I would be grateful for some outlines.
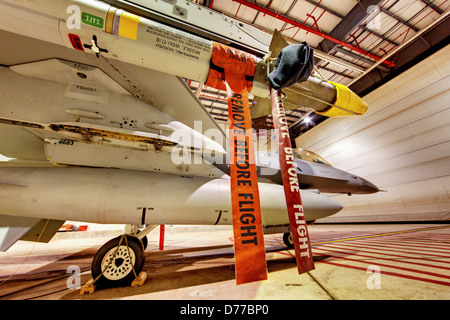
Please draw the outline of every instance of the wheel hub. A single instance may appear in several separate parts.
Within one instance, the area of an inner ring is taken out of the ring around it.
[[[116,258],[114,262],[114,264],[117,266],[115,267],[120,267],[123,263],[125,260],[122,258]]]
[[[108,251],[104,258],[102,262],[102,270],[104,277],[110,280],[119,280],[127,276],[132,271],[135,264],[136,258],[135,254],[133,249],[122,244],[119,248],[115,247]]]

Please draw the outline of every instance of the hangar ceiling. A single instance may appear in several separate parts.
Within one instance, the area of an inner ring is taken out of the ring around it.
[[[292,44],[305,41],[315,49],[315,64],[325,79],[347,85],[356,93],[363,96],[410,67],[427,56],[448,44],[450,26],[448,18],[450,0],[270,0],[191,0],[193,2],[250,24],[270,34],[276,29]],[[228,118],[228,106],[225,92],[191,81],[189,85],[213,117],[220,122],[226,122]],[[306,107],[295,109],[286,114],[293,139],[327,118],[316,114]],[[262,118],[254,119],[253,124],[256,129],[271,128],[271,116]]]

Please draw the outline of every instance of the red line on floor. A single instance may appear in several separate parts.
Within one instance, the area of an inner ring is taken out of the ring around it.
[[[415,240],[401,239],[384,239],[383,241],[387,243],[403,242],[409,244],[419,246],[426,246],[430,247],[431,246],[445,249],[449,248],[450,251],[449,244],[450,243],[446,243],[431,241],[420,241],[420,239]]]
[[[443,241],[450,241],[450,237],[449,233],[443,233],[442,234],[442,230],[435,230],[437,231],[441,231],[441,232],[430,233],[428,232],[420,232],[420,234],[411,234],[411,235],[407,233],[397,234],[398,237],[401,238],[412,240],[422,240]]]
[[[420,236],[427,235],[434,235],[437,233],[432,233],[429,231],[434,231],[442,229],[450,228],[450,225],[445,225],[443,226],[437,226],[420,228],[414,229],[410,229],[397,231],[393,231],[382,233],[369,234],[365,233],[365,235],[358,235],[357,236],[358,232],[351,232],[352,237],[330,240],[326,241],[318,242],[314,239],[314,233],[311,232],[312,245],[324,244],[328,242],[339,242],[359,240],[370,238],[389,237],[394,237],[403,236],[414,233],[421,233]]]
[[[416,240],[420,240],[423,239],[425,241],[429,240],[434,241],[439,241],[450,242],[450,238],[448,237],[444,237],[438,234],[437,234],[433,237],[422,237]]]
[[[386,271],[382,271],[381,274],[390,275],[398,277],[421,281],[426,282],[443,285],[448,286],[450,286],[450,283],[448,282],[430,279],[414,276],[406,275],[398,273]],[[337,263],[323,260],[324,261],[316,262],[319,263],[323,263],[332,265],[337,266],[354,269],[359,270],[361,270],[367,272],[367,268],[360,267]]]
[[[366,240],[362,240],[357,243],[363,244],[367,244],[371,245],[371,244],[383,247],[392,248],[402,249],[401,247],[407,247],[403,249],[405,249],[430,252],[439,253],[450,254],[450,250],[444,251],[430,249],[430,246],[422,246],[410,244],[404,244],[400,242],[395,242],[396,246],[392,243],[387,243],[384,241],[376,241],[370,240],[364,241]]]
[[[411,272],[415,272],[420,274],[424,274],[440,278],[450,279],[450,276],[444,275],[437,273],[418,269],[414,269],[400,266],[384,264],[379,262],[373,263],[373,261],[360,260],[346,257],[342,255],[348,253],[344,252],[341,252],[333,250],[327,250],[338,254],[338,256],[332,256],[341,259],[372,265],[382,266]],[[399,263],[411,264],[419,266],[423,266],[435,268],[436,266],[419,263],[407,261],[391,259],[387,258],[380,258],[376,257],[377,261],[378,259],[384,260],[391,261]],[[352,254],[350,255],[365,257],[371,257],[371,256],[359,254]],[[450,268],[443,267],[442,269],[450,270]]]
[[[359,250],[359,251],[371,253],[384,254],[394,256],[409,258],[411,258],[411,257],[393,254],[388,252],[397,252],[415,255],[419,255],[417,254],[423,255],[442,258],[450,258],[450,256],[445,256],[437,255],[426,253],[417,253],[409,251],[391,249],[387,248],[382,248],[378,249],[380,246],[377,247],[378,250],[383,250],[383,252],[382,253],[370,251]],[[350,244],[350,243],[341,244],[335,243],[337,244],[327,244],[320,247],[333,246],[340,245],[345,247],[346,248],[351,247],[349,248],[356,247],[357,249],[362,248],[372,248],[364,245],[353,244],[355,243]],[[428,260],[432,261],[434,260],[430,259]],[[312,247],[315,248],[314,244]],[[439,261],[437,262],[441,262],[443,261]]]
[[[450,268],[445,266],[424,264],[419,262],[408,261],[402,260],[379,257],[373,255],[374,253],[373,252],[364,250],[359,250],[356,252],[352,251],[336,251],[332,249],[328,248],[321,248],[319,250],[335,252],[365,257],[376,259],[393,261],[411,264],[421,265],[423,266],[446,270],[450,270]],[[449,264],[450,262],[443,261],[439,260],[425,259],[422,257],[408,257],[396,255],[386,255],[389,256],[397,256],[403,258],[423,260],[427,262],[435,262],[443,264]],[[365,252],[370,254],[372,255],[366,255],[359,253],[361,252]],[[338,248],[336,249],[343,249],[345,250],[345,248],[336,247]],[[383,255],[383,253],[375,253],[376,254]],[[314,252],[316,252],[314,248]]]
[[[365,232],[354,232],[342,233],[330,235],[317,235],[311,234],[310,239],[311,239],[311,243],[317,242],[338,241],[342,241],[347,239],[351,239],[361,237],[375,237],[379,235],[379,233],[373,233],[373,234]]]
[[[410,237],[402,235],[398,235],[398,239],[400,239],[406,241],[414,241],[419,243],[426,242],[431,242],[443,244],[448,243],[450,242],[450,239],[445,239],[441,237],[434,237],[432,238],[420,236],[421,237]],[[391,238],[386,238],[386,240],[391,240]],[[396,238],[392,238],[393,240]]]

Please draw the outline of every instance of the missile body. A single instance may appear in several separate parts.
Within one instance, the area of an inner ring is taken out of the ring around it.
[[[231,225],[231,196],[229,179],[224,178],[214,179],[180,175],[142,172],[118,169],[70,168],[0,168],[0,214],[61,220],[69,220],[111,224],[117,223],[136,224],[162,224]],[[283,185],[259,183],[262,219],[265,227],[289,225],[286,205],[283,195]],[[335,213],[343,208],[340,204],[322,195],[302,190],[302,195],[306,219],[313,220],[325,217]],[[243,206],[249,205],[243,202]]]
[[[43,0],[33,2],[21,0],[8,0],[0,5],[0,29],[53,43],[77,50],[132,64],[205,83],[208,77],[213,49],[213,41],[153,20],[143,16],[139,16],[99,1],[79,0],[63,0],[59,1]],[[362,114],[368,109],[365,102],[345,86],[311,77],[306,81],[287,88],[286,111],[302,107],[309,107],[326,116],[340,116]],[[270,98],[268,84],[255,80],[250,94],[262,99]],[[271,114],[266,104],[260,101],[252,110],[252,118]],[[207,10],[196,10],[196,14],[211,15]],[[197,7],[193,4],[189,4],[193,11]],[[258,62],[262,58],[254,56]],[[231,23],[229,27],[237,27]]]

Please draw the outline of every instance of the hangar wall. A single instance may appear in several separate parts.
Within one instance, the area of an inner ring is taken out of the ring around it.
[[[385,191],[370,195],[333,195],[332,197],[344,206],[343,211],[317,222],[354,222],[450,220],[450,60],[450,46],[447,46],[364,97],[370,108],[362,117],[331,118],[297,138],[296,143],[297,147],[310,150],[322,156],[335,167],[351,172],[367,179]]]

